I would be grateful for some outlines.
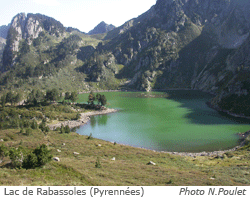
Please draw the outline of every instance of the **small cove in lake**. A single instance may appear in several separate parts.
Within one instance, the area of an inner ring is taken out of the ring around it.
[[[85,125],[78,128],[76,132],[83,135],[89,135],[91,132],[93,137],[104,140],[119,143],[136,147],[140,147],[159,151],[190,152],[214,151],[230,149],[239,144],[239,137],[237,133],[250,130],[250,120],[241,119],[218,113],[218,112],[210,108],[205,104],[214,96],[200,91],[186,90],[169,90],[165,92],[105,92],[100,94],[104,94],[107,98],[110,107],[121,110],[115,113],[104,115],[92,116],[89,122]],[[79,102],[86,102],[89,94],[81,94],[79,97]]]

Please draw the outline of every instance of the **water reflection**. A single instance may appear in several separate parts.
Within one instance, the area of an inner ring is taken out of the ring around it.
[[[95,116],[94,116],[90,118],[90,124],[93,129],[96,125],[96,120]]]
[[[108,119],[108,115],[100,115],[98,116],[97,117],[97,121],[98,125],[102,125],[103,126],[107,124]]]
[[[101,126],[105,126],[107,123],[109,117],[107,116],[109,115],[100,115],[96,116],[92,116],[90,119],[90,124],[93,129],[96,125]]]

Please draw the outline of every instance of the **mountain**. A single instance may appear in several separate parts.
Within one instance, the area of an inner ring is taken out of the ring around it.
[[[25,77],[26,81],[33,79],[34,85],[43,85],[50,76],[50,82],[46,85],[61,85],[62,91],[65,86],[54,77],[61,77],[73,76],[79,90],[129,88],[145,91],[156,89],[179,88],[197,89],[215,94],[215,98],[210,102],[213,107],[243,116],[250,116],[250,38],[249,34],[250,26],[250,2],[241,0],[159,0],[148,11],[103,35],[86,35],[77,31],[68,31],[57,21],[39,14],[17,15],[12,21],[3,55],[3,64],[2,71],[5,71],[0,83],[6,87],[6,82],[10,83],[8,87],[13,87],[13,74],[17,86],[22,85]],[[90,34],[99,33],[107,31],[107,25],[102,21]],[[63,83],[71,83],[69,79]]]
[[[76,68],[82,65],[84,56],[88,55],[98,44],[100,40],[87,35],[73,28],[65,28],[59,21],[47,16],[39,14],[29,14],[19,13],[12,19],[3,53],[3,60],[0,66],[0,89],[2,90],[20,88],[27,90],[31,90],[33,88],[37,88],[45,90],[49,88],[58,87],[61,91],[68,90],[85,90],[88,84],[85,84],[85,75],[77,72]]]
[[[1,67],[2,65],[2,57],[4,48],[6,44],[6,40],[8,32],[10,25],[2,25],[4,26],[0,26],[0,69],[3,67]]]
[[[6,39],[5,39],[1,37],[0,38],[0,68],[1,70],[2,62],[2,56],[4,48],[6,44]]]
[[[7,67],[12,66],[13,66],[17,57],[17,53],[19,52],[19,49],[24,48],[26,51],[32,43],[34,39],[38,38],[40,33],[44,32],[45,31],[49,32],[50,35],[55,35],[58,37],[62,35],[65,31],[65,29],[61,23],[57,21],[52,18],[39,14],[28,14],[27,16],[23,13],[19,13],[21,14],[16,15],[13,19],[10,26],[7,38],[7,42],[4,53],[3,54],[3,65]],[[25,42],[21,44],[22,40],[25,40]],[[20,46],[23,45],[22,47]],[[7,69],[2,69],[5,70]]]
[[[106,33],[114,29],[115,27],[115,26],[111,24],[107,24],[103,21],[97,25],[94,29],[88,32],[89,35],[100,34]]]
[[[4,38],[5,40],[7,37],[7,36],[10,25],[5,26],[7,25],[2,25],[4,26],[0,26],[0,37]]]
[[[67,27],[66,30],[66,32],[71,32],[69,33],[75,32],[79,32],[80,33],[87,34],[85,32],[81,32],[79,29],[71,27]]]
[[[109,32],[105,38],[111,40],[100,48],[97,52],[106,52],[101,55],[106,58],[100,64],[100,61],[86,64],[82,70],[86,73],[90,71],[91,80],[98,80],[105,77],[107,70],[117,73],[118,68],[110,67],[105,63],[110,63],[110,57],[113,61],[113,66],[122,65],[124,66],[116,77],[128,79],[125,86],[141,90],[146,90],[172,88],[182,88],[197,89],[213,93],[217,96],[212,101],[213,106],[235,113],[242,115],[250,115],[249,104],[250,96],[249,94],[250,90],[249,47],[250,5],[249,1],[225,0],[158,0],[156,4],[149,10],[140,16],[127,22],[123,25]]]

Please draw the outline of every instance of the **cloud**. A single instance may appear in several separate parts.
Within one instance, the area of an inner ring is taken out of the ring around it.
[[[41,5],[52,6],[58,6],[61,4],[57,1],[59,0],[33,0],[34,2]]]

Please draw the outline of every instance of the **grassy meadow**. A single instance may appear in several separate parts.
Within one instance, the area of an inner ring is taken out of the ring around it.
[[[250,156],[249,152],[250,146],[246,146],[234,152],[226,153],[220,156],[209,157],[205,156],[189,157],[185,156],[171,155],[166,153],[131,147],[127,146],[100,140],[86,136],[82,136],[72,132],[68,134],[62,134],[58,131],[50,131],[44,134],[40,129],[32,130],[32,133],[28,135],[21,133],[19,129],[0,130],[0,145],[4,145],[8,148],[13,147],[17,148],[21,146],[27,149],[33,149],[42,144],[46,144],[54,158],[59,156],[60,162],[52,160],[43,166],[32,169],[18,169],[12,167],[9,157],[4,157],[0,165],[0,185],[29,185],[34,186],[38,185],[65,186],[73,185],[86,186],[96,185],[107,186],[113,185],[117,186],[128,185],[135,185],[152,186],[159,185],[163,186],[194,185],[250,185],[250,176],[249,172],[250,166],[249,160]],[[148,165],[149,160],[157,164],[155,165]],[[99,159],[99,164],[97,168],[97,159]],[[115,161],[111,159],[115,157]]]

